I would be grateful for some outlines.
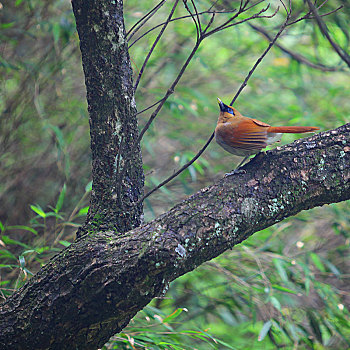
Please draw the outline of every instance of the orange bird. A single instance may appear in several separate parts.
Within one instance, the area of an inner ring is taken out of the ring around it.
[[[274,143],[280,141],[281,137],[283,133],[301,133],[312,132],[320,129],[317,127],[287,126],[273,127],[261,121],[241,115],[234,107],[226,105],[218,97],[218,101],[220,108],[220,113],[215,131],[215,138],[217,143],[227,151],[235,155],[245,157],[241,163],[236,168],[233,172],[226,174],[227,176],[234,174],[239,167],[244,163],[249,156],[259,153],[261,150]]]

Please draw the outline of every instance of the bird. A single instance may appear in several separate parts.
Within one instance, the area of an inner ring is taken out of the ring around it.
[[[241,171],[239,169],[250,156],[258,154],[269,145],[280,141],[283,133],[302,133],[313,132],[320,129],[318,127],[298,126],[284,126],[274,127],[259,120],[243,116],[236,108],[225,104],[218,98],[217,98],[220,109],[220,113],[215,131],[215,140],[220,146],[230,153],[244,158],[232,172],[226,174],[227,177]]]

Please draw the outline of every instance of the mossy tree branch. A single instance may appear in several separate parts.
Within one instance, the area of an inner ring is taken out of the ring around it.
[[[343,201],[350,198],[350,123],[337,129],[319,134],[270,151],[265,155],[257,157],[245,166],[246,173],[225,178],[193,195],[155,220],[125,234],[116,235],[113,231],[101,232],[85,235],[59,254],[23,287],[9,298],[0,308],[0,349],[95,349],[102,346],[112,335],[122,330],[134,315],[155,297],[163,293],[171,281],[246,239],[254,233],[301,211],[326,204]]]

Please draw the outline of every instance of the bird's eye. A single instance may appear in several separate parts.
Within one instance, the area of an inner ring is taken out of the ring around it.
[[[227,109],[227,112],[233,115],[234,115],[234,113],[233,108],[232,110],[229,106]]]

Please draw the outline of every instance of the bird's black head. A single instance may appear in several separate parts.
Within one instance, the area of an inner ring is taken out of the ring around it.
[[[217,98],[221,113],[222,112],[224,112],[229,113],[233,115],[235,115],[233,109],[229,106],[225,104],[218,98]]]

